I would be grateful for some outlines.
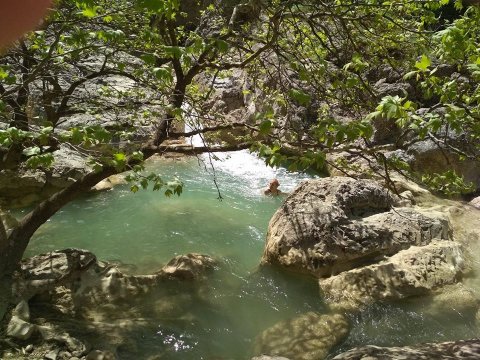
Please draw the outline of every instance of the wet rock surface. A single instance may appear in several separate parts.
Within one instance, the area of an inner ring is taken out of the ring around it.
[[[107,263],[98,261],[93,253],[79,249],[65,249],[35,256],[22,261],[21,269],[17,275],[14,287],[15,298],[19,301],[25,300],[27,301],[37,295],[43,294],[59,288],[69,288],[74,303],[81,304],[89,304],[102,303],[106,298],[110,302],[121,300],[147,293],[160,283],[171,279],[184,280],[200,280],[218,264],[216,260],[207,255],[195,254],[180,255],[173,259],[157,273],[150,275],[130,275],[122,273],[117,267]]]
[[[280,322],[260,334],[256,340],[255,353],[264,355],[273,356],[273,358],[267,357],[267,359],[278,359],[277,356],[298,360],[313,360],[324,359],[332,348],[347,336],[349,329],[349,323],[345,316],[338,314],[327,314],[321,315],[313,312],[309,312],[296,318],[286,321]]]
[[[97,260],[93,254],[85,250],[77,249],[65,249],[36,256],[22,261],[21,270],[16,274],[14,292],[18,304],[13,313],[8,325],[8,338],[19,342],[32,341],[35,348],[29,358],[43,359],[50,354],[59,360],[70,359],[75,356],[81,359],[116,359],[119,347],[125,353],[135,354],[138,350],[136,341],[130,338],[132,333],[155,327],[149,320],[152,316],[170,319],[173,313],[180,318],[189,316],[189,310],[192,303],[204,301],[199,292],[202,284],[206,284],[206,275],[217,267],[218,262],[206,255],[190,254],[176,257],[159,271],[151,275],[131,275],[121,272],[116,266]],[[51,343],[56,345],[52,347],[44,346]]]
[[[425,295],[445,285],[457,283],[465,269],[465,262],[460,244],[450,241],[434,241],[428,245],[421,247],[414,246],[376,264],[354,269],[329,278],[320,280],[320,286],[327,301],[334,307],[353,309],[379,301],[394,301],[413,296]]]
[[[307,181],[301,184],[286,200],[270,221],[262,263],[278,264],[288,269],[321,277],[328,276],[357,267],[366,263],[371,263],[383,256],[390,256],[413,245],[426,245],[434,239],[448,239],[450,231],[448,222],[445,218],[428,216],[409,208],[392,209],[392,205],[399,200],[377,182],[370,180],[356,180],[349,178],[336,177]]]
[[[466,340],[451,342],[422,344],[420,345],[401,347],[387,347],[367,346],[350,350],[333,358],[333,360],[401,360],[406,359],[413,360],[440,359],[444,360],[465,359],[480,359],[480,340],[475,339],[473,340]]]
[[[187,280],[201,279],[206,273],[212,271],[216,267],[217,263],[214,259],[208,256],[199,254],[188,254],[186,255],[179,255],[168,262],[161,270],[160,274],[173,278]]]

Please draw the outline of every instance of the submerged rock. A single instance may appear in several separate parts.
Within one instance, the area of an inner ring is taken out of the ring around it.
[[[351,350],[336,356],[333,360],[395,360],[407,359],[412,360],[435,359],[443,360],[466,359],[480,359],[480,339],[474,339],[440,343],[431,343],[412,346],[398,347],[386,347],[368,346],[357,348]]]
[[[262,259],[263,263],[277,264],[292,270],[311,274],[321,277],[327,276],[351,269],[385,256],[390,256],[413,245],[427,245],[434,239],[448,239],[450,234],[449,222],[444,218],[428,216],[409,208],[392,209],[392,205],[399,200],[377,182],[370,180],[356,180],[349,178],[335,177],[303,182],[287,199],[271,220],[268,229],[265,251]]]
[[[15,339],[26,340],[33,334],[37,334],[46,341],[61,344],[61,348],[72,355],[59,359],[86,356],[92,347],[103,350],[89,353],[88,358],[97,359],[110,359],[119,346],[132,343],[136,347],[135,340],[130,338],[133,329],[145,329],[151,326],[149,319],[153,316],[162,316],[169,319],[173,316],[184,316],[200,298],[198,294],[202,286],[197,286],[196,282],[186,282],[183,287],[178,283],[183,280],[203,280],[204,276],[216,266],[217,262],[209,256],[197,254],[189,254],[176,257],[159,271],[151,275],[131,275],[123,273],[113,265],[96,260],[95,255],[85,250],[75,249],[68,249],[60,251],[55,251],[23,260],[15,280],[14,292],[16,300],[20,302],[13,314],[8,336]],[[33,312],[30,319],[28,301]]]
[[[106,351],[93,350],[86,356],[86,360],[114,360],[117,358],[112,352]]]
[[[257,337],[254,353],[268,355],[266,359],[279,359],[275,356],[285,357],[297,360],[320,360],[325,358],[328,354],[331,348],[337,344],[346,337],[349,331],[349,323],[345,316],[338,314],[326,314],[322,315],[312,312],[310,312],[290,320],[280,322],[263,332]]]
[[[62,292],[66,289],[71,290],[71,296],[75,305],[80,305],[109,302],[125,299],[148,293],[162,281],[170,279],[185,280],[200,279],[208,272],[214,269],[217,262],[212,258],[206,255],[196,254],[190,254],[178,256],[173,259],[157,273],[150,275],[130,275],[122,273],[117,267],[105,262],[99,262],[91,252],[79,249],[65,249],[35,256],[22,261],[20,270],[16,277],[14,288],[14,294],[17,301],[28,300],[37,295],[51,291]]]
[[[188,280],[198,279],[202,277],[208,272],[213,270],[218,263],[212,258],[210,256],[192,253],[194,254],[181,255],[174,258],[168,262],[166,266],[164,266],[159,274],[165,275],[172,278]]]
[[[465,261],[462,254],[461,245],[452,241],[434,241],[430,244],[422,247],[413,246],[379,263],[344,272],[336,276],[325,279],[321,279],[319,283],[327,301],[336,308],[355,309],[362,305],[367,305],[379,301],[404,299],[408,297],[427,294],[440,287],[457,282],[465,270]]]

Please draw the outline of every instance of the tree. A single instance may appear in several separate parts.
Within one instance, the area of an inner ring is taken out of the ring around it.
[[[373,118],[380,116],[416,131],[410,124],[420,121],[412,115],[413,105],[402,98],[387,97],[382,100],[372,84],[377,77],[376,71],[386,64],[401,76],[411,67],[416,67],[420,85],[429,81],[427,60],[417,61],[417,57],[432,50],[431,33],[425,26],[436,21],[433,11],[447,1],[309,1],[278,0],[240,3],[235,1],[121,0],[62,0],[41,29],[29,35],[0,59],[0,110],[4,127],[0,132],[0,145],[5,159],[11,159],[16,166],[48,167],[54,160],[51,152],[61,144],[68,144],[80,152],[89,154],[93,170],[63,190],[59,191],[36,206],[10,234],[0,225],[0,283],[2,295],[6,294],[0,309],[2,316],[9,301],[9,285],[31,237],[38,228],[68,202],[110,175],[131,170],[132,189],[146,188],[152,181],[154,190],[164,189],[167,195],[182,192],[181,183],[169,184],[155,175],[143,175],[142,162],[155,154],[165,152],[167,140],[202,133],[207,141],[204,147],[176,149],[183,152],[218,151],[253,148],[272,165],[290,163],[291,169],[322,168],[328,163],[348,173],[349,164],[340,164],[327,158],[327,153],[344,151],[367,158],[374,157],[388,168],[402,169],[399,164],[382,156],[382,145],[372,142]],[[243,69],[253,78],[252,93],[258,104],[257,115],[243,123],[222,122],[220,115],[202,107],[213,90],[196,80],[201,76],[209,79],[212,88],[217,77],[226,76],[233,69]],[[216,144],[213,134],[233,127],[245,130],[240,141]],[[69,116],[87,113],[99,121],[93,126],[80,123],[67,127]],[[111,84],[112,76],[130,81],[129,89],[119,89]],[[150,130],[147,137],[138,137],[137,130],[146,123]],[[100,81],[104,84],[91,93],[91,85]],[[192,131],[177,130],[188,122]],[[473,49],[466,67],[477,55]],[[368,117],[379,101],[377,113]],[[129,118],[124,116],[127,111],[134,115]],[[107,125],[104,119],[114,120]],[[293,116],[299,110],[302,116]]]

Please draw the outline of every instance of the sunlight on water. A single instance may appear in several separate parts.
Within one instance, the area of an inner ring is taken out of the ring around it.
[[[160,192],[142,191],[133,195],[125,184],[110,191],[86,196],[65,207],[36,233],[28,250],[28,255],[69,247],[85,248],[95,253],[99,259],[118,262],[135,273],[152,273],[176,255],[194,252],[208,254],[223,261],[220,270],[215,272],[201,298],[191,295],[188,290],[173,288],[173,294],[155,296],[147,303],[134,306],[146,313],[147,325],[138,326],[129,336],[138,346],[119,348],[120,359],[146,359],[154,355],[166,359],[247,359],[251,354],[254,339],[262,331],[280,321],[308,311],[327,312],[318,292],[318,286],[313,280],[291,275],[286,275],[271,269],[258,270],[269,219],[282,202],[282,198],[265,197],[262,191],[273,177],[279,178],[282,191],[290,191],[308,176],[288,173],[283,169],[268,168],[258,159],[246,152],[216,155],[212,160],[207,157],[182,159],[178,161],[155,160],[149,163],[148,169],[157,172],[166,180],[177,177],[186,184],[181,197],[166,198]],[[373,306],[360,314],[350,316],[352,328],[348,339],[334,350],[334,354],[358,345],[403,345],[426,341],[446,340],[472,337],[476,335],[475,315],[452,311],[441,314],[430,312],[424,305],[414,302],[407,304]],[[224,200],[218,201],[218,190]],[[166,314],[158,309],[168,308]],[[215,169],[210,168],[210,159]]]

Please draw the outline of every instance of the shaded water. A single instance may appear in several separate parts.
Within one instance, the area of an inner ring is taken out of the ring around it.
[[[205,253],[222,260],[222,265],[209,282],[207,289],[193,295],[189,289],[174,289],[173,305],[162,303],[162,294],[145,304],[136,304],[142,324],[129,333],[129,341],[135,342],[136,346],[119,346],[118,355],[123,359],[145,359],[149,358],[176,359],[246,359],[251,356],[255,337],[262,331],[279,321],[310,311],[323,313],[327,311],[318,293],[318,286],[313,280],[280,273],[272,269],[256,271],[262,253],[268,221],[281,203],[282,199],[262,196],[262,190],[274,176],[278,178],[284,191],[290,191],[306,176],[268,168],[247,153],[242,152],[223,156],[223,161],[215,161],[215,174],[223,200],[219,202],[217,189],[212,179],[212,170],[208,174],[195,158],[178,161],[154,161],[148,167],[168,179],[176,176],[185,183],[184,194],[179,198],[165,198],[162,193],[147,191],[131,194],[127,186],[118,186],[114,190],[82,198],[66,206],[37,232],[30,245],[27,256],[60,248],[74,247],[85,248],[95,253],[99,259],[113,261],[128,265],[133,273],[152,273],[176,255],[192,252]],[[332,352],[337,353],[355,346],[368,344],[383,345],[403,345],[421,342],[469,338],[476,336],[475,314],[465,313],[454,310],[440,313],[431,311],[427,302],[374,306],[359,315],[350,316],[352,327],[349,337]],[[168,311],[157,310],[166,307]]]

